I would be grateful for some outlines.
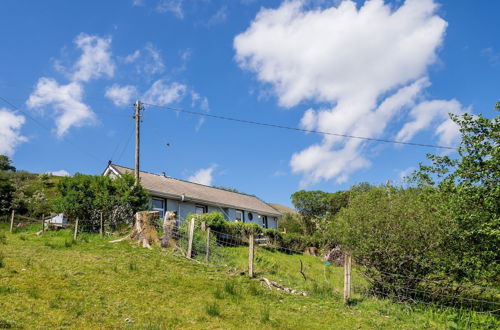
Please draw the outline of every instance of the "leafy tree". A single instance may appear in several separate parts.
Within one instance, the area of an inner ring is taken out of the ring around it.
[[[0,171],[8,171],[15,172],[16,170],[16,168],[11,164],[12,162],[8,156],[4,155],[0,155]]]
[[[500,116],[489,119],[479,115],[464,114],[460,116],[451,115],[452,120],[460,126],[461,140],[457,158],[429,154],[430,165],[421,164],[419,169],[412,179],[421,186],[432,186],[439,190],[446,198],[446,202],[441,205],[447,210],[455,223],[448,246],[452,259],[446,264],[445,271],[453,274],[457,280],[482,278],[487,279],[494,279],[500,272],[498,262],[500,258],[500,195]],[[500,101],[496,106],[496,110],[500,112]]]
[[[328,218],[336,213],[343,207],[347,206],[349,199],[349,192],[343,191],[332,193],[325,192],[317,190],[315,191],[310,191],[300,190],[291,195],[292,202],[302,218],[304,233],[309,235],[323,228]]]

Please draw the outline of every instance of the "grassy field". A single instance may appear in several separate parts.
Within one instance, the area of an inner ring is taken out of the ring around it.
[[[110,237],[101,238],[97,235],[83,234],[74,242],[69,231],[49,232],[36,237],[34,227],[10,234],[6,223],[0,223],[0,328],[71,328],[190,329],[194,328],[215,329],[256,329],[269,328],[292,329],[352,329],[393,328],[406,329],[470,327],[463,315],[431,308],[417,309],[385,300],[359,297],[352,306],[344,306],[341,298],[342,268],[324,266],[318,258],[293,256],[259,249],[256,254],[256,267],[259,274],[294,288],[307,290],[312,295],[305,297],[267,289],[257,282],[230,270],[246,268],[246,250],[242,248],[225,248],[224,261],[217,266],[206,265],[185,259],[165,250],[136,248],[128,243],[109,244]],[[478,315],[475,321],[490,325],[492,320],[484,315]],[[299,259],[303,260],[307,282],[301,277]]]

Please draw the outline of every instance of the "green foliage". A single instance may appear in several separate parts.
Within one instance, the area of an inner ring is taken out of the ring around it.
[[[461,139],[457,158],[452,158],[448,156],[428,155],[431,165],[421,165],[412,180],[420,186],[433,186],[443,195],[443,202],[440,206],[448,212],[453,221],[453,225],[449,228],[450,239],[447,245],[448,249],[449,261],[444,266],[443,270],[450,274],[458,281],[467,280],[496,280],[500,270],[499,262],[500,258],[500,233],[500,116],[490,119],[484,117],[480,114],[476,116],[469,114],[463,114],[462,116],[450,115],[453,121],[460,127]],[[496,106],[496,110],[500,112],[500,101]]]
[[[206,304],[205,306],[205,310],[208,315],[215,317],[221,316],[220,308],[217,302],[215,300],[214,302]]]
[[[305,225],[303,221],[301,216],[299,214],[291,213],[285,213],[279,221],[278,224],[279,228],[281,231],[285,231],[288,233],[304,233],[305,231]]]
[[[8,171],[15,172],[16,170],[16,169],[12,164],[12,162],[8,156],[4,155],[0,155],[0,171]]]
[[[366,272],[372,280],[373,289],[380,293],[401,288],[415,289],[423,278],[431,274],[442,255],[442,248],[448,239],[447,230],[451,224],[448,218],[436,206],[441,202],[440,196],[431,189],[426,190],[412,189],[401,189],[389,186],[382,186],[363,193],[356,194],[352,199],[348,208],[341,210],[332,223],[330,230],[342,247],[352,253],[357,263],[367,268]],[[391,274],[397,274],[402,276],[395,277]]]
[[[95,176],[85,175],[77,173],[72,177],[67,177],[62,179],[57,186],[60,196],[57,201],[57,209],[73,219],[80,218],[80,228],[85,231],[99,231],[101,213],[105,223],[105,228],[111,230],[115,230],[124,224],[131,224],[133,221],[133,214],[138,211],[147,209],[149,201],[148,192],[139,185],[135,186],[133,175],[126,174],[114,179],[102,176]]]
[[[328,218],[333,215],[339,212],[339,210],[347,206],[349,201],[349,191],[342,191],[331,193],[320,191],[310,191],[300,190],[291,195],[292,202],[300,214],[302,223],[303,234],[311,235],[316,231],[320,231],[324,229]]]

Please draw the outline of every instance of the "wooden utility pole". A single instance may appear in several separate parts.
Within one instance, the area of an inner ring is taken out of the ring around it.
[[[135,154],[135,185],[139,184],[140,159],[140,130],[141,114],[141,110],[143,110],[143,107],[141,101],[137,100],[135,104],[135,114],[133,117],[135,120],[135,131],[136,135]]]

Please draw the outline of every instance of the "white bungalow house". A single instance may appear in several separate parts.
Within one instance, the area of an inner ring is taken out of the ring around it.
[[[246,223],[256,223],[265,228],[278,228],[278,221],[281,216],[281,213],[257,197],[252,195],[234,192],[222,189],[173,178],[168,176],[149,173],[141,171],[140,176],[141,185],[150,192],[152,209],[160,212],[162,218],[165,211],[175,211],[178,217],[177,222],[180,225],[187,214],[192,213],[200,214],[212,212],[221,212],[228,221],[240,221]],[[134,173],[133,169],[110,163],[109,163],[102,175],[113,177],[119,176],[125,173]]]

